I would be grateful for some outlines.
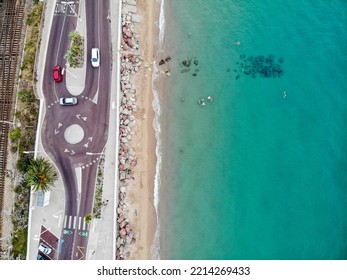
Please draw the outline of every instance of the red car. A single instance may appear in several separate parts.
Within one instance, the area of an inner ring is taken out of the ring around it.
[[[55,82],[57,82],[57,83],[62,81],[62,71],[61,67],[57,65],[58,66],[54,66],[53,71],[53,77]]]

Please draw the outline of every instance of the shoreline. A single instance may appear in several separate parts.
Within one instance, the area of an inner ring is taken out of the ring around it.
[[[157,218],[154,206],[154,185],[156,161],[156,144],[155,133],[153,125],[154,113],[152,106],[153,97],[152,92],[152,73],[149,65],[153,62],[155,27],[157,7],[157,2],[141,0],[136,0],[136,14],[129,13],[123,4],[122,13],[123,22],[122,27],[123,38],[121,49],[121,94],[120,123],[119,178],[120,182],[119,203],[117,207],[117,224],[118,232],[116,250],[116,259],[122,259],[147,260],[152,259],[151,250],[157,225]],[[132,21],[136,18],[137,22]]]

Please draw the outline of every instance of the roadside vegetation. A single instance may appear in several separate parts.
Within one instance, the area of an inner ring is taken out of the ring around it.
[[[65,58],[68,62],[69,66],[73,68],[78,68],[83,67],[84,55],[84,40],[82,36],[76,31],[73,31],[69,33],[69,38],[71,41],[71,43],[69,47],[65,56]]]
[[[39,43],[41,19],[44,5],[37,0],[34,0],[30,11],[27,16],[26,27],[26,39],[24,45],[24,50],[20,70],[17,95],[18,97],[17,109],[15,115],[15,127],[10,131],[11,149],[12,153],[18,153],[18,158],[16,166],[19,173],[17,186],[14,188],[15,200],[12,218],[13,229],[12,236],[12,248],[10,254],[13,259],[26,259],[27,239],[30,190],[27,180],[27,173],[30,168],[32,159],[34,154],[27,151],[33,151],[35,146],[36,131],[39,112],[39,103],[34,93],[35,83],[35,61]]]
[[[46,159],[40,157],[31,160],[28,169],[26,176],[26,183],[28,188],[32,187],[32,190],[36,192],[39,191],[45,192],[49,191],[54,184],[58,177],[57,173],[54,167]]]
[[[103,187],[103,178],[104,160],[104,156],[102,156],[99,163],[98,170],[97,179],[96,188],[94,196],[94,201],[92,217],[98,219],[102,218],[101,217],[101,211],[103,203],[102,201]]]

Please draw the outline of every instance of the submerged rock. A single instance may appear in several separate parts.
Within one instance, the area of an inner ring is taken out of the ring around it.
[[[184,66],[189,67],[190,67],[191,63],[191,61],[189,60],[183,60],[182,63]]]

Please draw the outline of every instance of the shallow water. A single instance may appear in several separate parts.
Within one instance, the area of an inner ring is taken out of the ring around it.
[[[159,69],[171,69],[171,75],[167,80],[167,91],[160,92],[161,106],[162,154],[163,158],[160,187],[161,257],[171,259],[347,259],[347,175],[346,171],[347,139],[346,121],[347,117],[347,71],[346,50],[347,2],[342,0],[330,1],[263,1],[251,0],[247,1],[165,0],[165,34],[162,56],[170,55],[173,59]],[[272,55],[283,71],[282,77],[263,77],[258,71],[255,78],[245,74],[243,66],[250,63],[247,58],[261,55],[267,58]],[[180,73],[187,68],[180,64],[187,59],[196,60],[198,65],[192,63],[189,72]],[[204,98],[206,106],[197,105],[198,98]],[[207,96],[213,96],[213,102],[208,102]]]

